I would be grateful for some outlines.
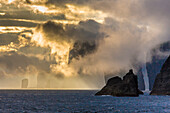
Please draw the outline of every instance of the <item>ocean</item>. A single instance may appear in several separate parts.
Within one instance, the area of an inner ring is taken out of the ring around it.
[[[142,95],[138,97],[123,97],[101,96],[94,96],[94,94],[98,91],[96,90],[0,90],[0,113],[89,113],[93,112],[100,113],[170,113],[170,96],[149,96],[148,94]]]

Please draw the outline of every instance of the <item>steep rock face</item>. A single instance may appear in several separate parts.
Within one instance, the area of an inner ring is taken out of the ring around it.
[[[144,93],[138,90],[138,84],[137,77],[138,76],[134,75],[133,70],[131,70],[123,77],[123,81],[120,77],[114,77],[108,80],[107,84],[98,92],[94,95],[105,95],[120,96],[140,96],[138,95]]]
[[[149,89],[152,90],[156,76],[160,71],[162,66],[166,59],[164,58],[160,59],[158,55],[157,57],[156,55],[152,57],[152,62],[151,63],[147,63],[146,66],[147,71],[149,79]]]
[[[119,72],[111,73],[105,73],[104,80],[105,78],[105,83],[107,83],[109,79],[110,79],[116,76],[122,76],[126,74],[126,71],[124,70],[120,70]]]
[[[144,76],[142,72],[142,68],[139,68],[137,72],[136,71],[138,78],[138,86],[139,90],[145,90],[144,77],[142,76]],[[122,70],[118,72],[113,74],[105,74],[104,79],[105,77],[105,83],[107,83],[109,79],[115,76],[119,76],[117,75],[121,76],[126,74],[127,73],[123,70]]]
[[[152,52],[151,54],[153,55],[152,60],[151,62],[146,64],[146,68],[148,73],[149,81],[149,89],[152,90],[153,86],[156,76],[160,71],[162,66],[166,60],[168,58],[165,56],[160,56],[157,54],[156,54],[158,50],[159,50],[159,51],[164,53],[165,52],[169,52],[170,50],[170,42],[166,42],[166,43],[161,44],[159,48],[155,48]]]
[[[153,95],[170,95],[170,55],[163,65],[161,70],[159,74],[157,76],[155,80],[153,88],[150,94]]]

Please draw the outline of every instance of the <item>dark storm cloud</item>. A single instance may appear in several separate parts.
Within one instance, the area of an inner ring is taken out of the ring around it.
[[[30,0],[26,0],[26,3],[31,4],[31,1]]]
[[[44,2],[43,4],[36,5],[28,4],[27,3],[22,1],[17,1],[17,0],[11,3],[11,4],[7,4],[8,2],[6,3],[2,2],[1,5],[0,10],[1,8],[0,13],[3,13],[1,14],[0,15],[0,20],[2,21],[2,25],[0,24],[1,26],[4,25],[8,25],[8,24],[5,23],[9,23],[9,25],[10,26],[16,26],[16,23],[18,27],[21,23],[21,26],[24,26],[22,25],[23,23],[26,28],[26,26],[30,27],[31,26],[35,27],[36,25],[34,24],[39,23],[41,23],[45,21],[52,20],[68,20],[63,12],[59,13],[49,14],[44,14],[43,12],[39,12],[37,8],[36,10],[36,6],[44,6]],[[18,20],[21,19],[23,20]],[[16,21],[17,20],[19,21]],[[27,24],[28,22],[28,25]]]
[[[38,58],[34,57],[28,57],[24,55],[21,55],[15,52],[10,52],[6,55],[1,55],[0,58],[0,65],[5,67],[6,72],[12,74],[13,72],[20,71],[23,73],[26,73],[26,70],[28,66],[33,66],[39,70],[44,70],[42,71],[50,72],[49,66],[51,64],[44,60],[39,60]]]
[[[8,20],[0,20],[0,26],[14,26],[27,27],[34,27],[38,24],[35,23],[22,21]]]
[[[9,12],[8,10],[4,12],[7,14],[3,15],[0,15],[0,18],[3,19],[8,19],[6,20],[11,19],[23,19],[32,20],[36,20],[43,21],[47,19],[47,16],[46,15],[36,14],[31,11],[29,11],[25,9],[22,10],[20,9],[12,11],[10,10]]]
[[[43,5],[41,4],[46,5],[47,5],[51,4],[62,7],[66,4],[70,3],[73,4],[84,4],[88,2],[90,0],[41,0],[43,1],[40,0],[36,1],[26,0],[26,3],[30,4]]]
[[[4,19],[8,20],[9,19],[18,19],[33,20],[39,21],[41,22],[46,21],[51,19],[60,20],[66,20],[66,18],[64,14],[60,14],[50,15],[37,14],[31,11],[24,11],[20,10],[22,11],[6,11],[6,14],[4,15],[0,15],[0,19]]]
[[[169,8],[170,2],[169,0],[134,0],[130,1],[124,0],[68,0],[49,0],[43,4],[46,4],[44,5],[51,4],[56,5],[56,7],[67,7],[64,5],[69,4],[71,4],[79,6],[87,6],[91,8],[91,9],[103,11],[103,12],[111,14],[110,17],[115,16],[119,18],[127,18],[131,19],[136,22],[145,23],[143,24],[150,23],[151,20],[157,21],[161,21],[161,23],[162,25],[162,22],[170,24],[169,23],[169,21],[168,21],[170,17],[169,13],[170,7]]]
[[[84,6],[88,4],[93,3],[93,0],[49,0],[44,4],[53,4],[57,6],[64,6],[66,4],[71,4],[80,5],[84,5]],[[100,1],[102,0],[97,0]]]
[[[38,55],[36,54],[43,55],[49,54],[49,50],[50,52],[49,48],[45,48],[30,46],[24,46],[26,47],[21,47],[18,51],[18,52],[22,52],[21,53],[26,55],[31,54]]]
[[[57,49],[56,53],[61,51],[68,50],[67,45],[73,42],[73,47],[70,53],[72,58],[86,55],[78,60],[73,59],[69,66],[75,71],[71,76],[77,73],[87,75],[102,75],[103,72],[118,71],[122,69],[128,69],[133,67],[134,62],[145,63],[150,60],[146,60],[146,54],[155,47],[168,40],[170,35],[169,31],[170,27],[170,17],[169,12],[170,0],[26,0],[19,5],[20,0],[17,0],[12,3],[6,4],[2,4],[0,13],[0,26],[15,26],[34,27],[37,25],[36,29],[37,35],[31,34],[36,37],[32,37],[27,38],[22,34],[23,40],[26,39],[34,39],[40,45],[33,43],[29,43],[17,49],[16,53],[6,52],[7,55],[1,55],[0,60],[0,65],[7,73],[11,73],[17,70],[14,76],[21,72],[25,73],[28,66],[33,65],[39,72],[40,76],[44,74],[48,76],[55,76],[49,72],[53,71],[51,67],[54,65],[58,66],[56,63],[57,57],[62,58],[55,53],[53,57],[50,53],[52,49]],[[0,45],[6,45],[11,42],[18,43],[19,41],[16,34],[9,33],[9,37],[7,34],[0,34]],[[49,20],[79,21],[79,24],[68,24],[64,23],[59,24]],[[100,23],[96,22],[98,20],[104,20],[105,17],[105,21]],[[61,68],[61,70],[68,71],[66,67]],[[97,16],[95,11],[100,11],[100,13]],[[11,31],[8,27],[5,31]],[[57,66],[54,71],[59,70]],[[65,74],[61,72],[63,76],[68,76]],[[44,23],[38,25],[36,24],[42,22]],[[98,46],[96,51],[96,41]],[[71,85],[70,80],[67,84]],[[62,46],[66,47],[63,50]],[[33,38],[38,37],[37,40]],[[67,44],[63,45],[65,41]],[[86,19],[93,18],[90,20]],[[18,33],[19,37],[21,34]]]
[[[49,0],[25,0],[26,3],[30,4],[34,4],[41,5],[39,4],[44,4]]]
[[[66,16],[63,14],[59,14],[55,16],[50,17],[52,18],[50,19],[59,20],[67,20]]]
[[[5,34],[0,34],[0,46],[7,45],[11,43],[11,42],[18,43],[19,42],[18,39],[18,34],[16,33],[3,33]]]
[[[93,20],[89,20],[85,21],[80,21],[78,25],[74,25],[70,24],[64,26],[63,24],[58,24],[51,21],[48,21],[47,23],[40,25],[37,26],[36,30],[38,31],[42,30],[43,33],[45,33],[47,39],[51,41],[68,41],[72,40],[77,41],[92,41],[97,40],[104,37],[104,34],[99,32],[100,28],[101,24],[100,24]]]

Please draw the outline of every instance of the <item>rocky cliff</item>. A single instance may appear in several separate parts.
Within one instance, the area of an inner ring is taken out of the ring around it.
[[[163,53],[168,52],[170,51],[170,42],[166,42],[166,43],[161,44],[159,47],[152,50],[151,53],[153,55],[152,57],[152,61],[146,64],[146,68],[148,73],[149,81],[149,87],[150,85],[149,89],[152,90],[155,79],[157,75],[160,71],[162,66],[168,57],[169,56],[160,56],[158,53],[157,55],[158,51],[159,51]]]
[[[133,70],[131,70],[123,77],[123,81],[120,77],[116,76],[118,77],[114,77],[108,80],[107,84],[98,92],[94,95],[105,95],[120,96],[139,96],[139,94],[143,94],[144,93],[138,90],[138,84],[137,77],[138,76],[134,75]]]
[[[170,95],[170,55],[163,65],[161,70],[160,72],[156,77],[153,88],[150,94],[153,95]]]
[[[142,68],[140,67],[136,73],[136,74],[138,78],[138,86],[139,90],[145,90],[144,77],[143,73],[142,72]],[[105,78],[105,83],[107,83],[107,81],[111,78],[115,76],[122,76],[126,74],[126,71],[124,70],[122,70],[116,73],[114,73],[110,74],[112,73],[106,74],[105,73],[104,80]]]

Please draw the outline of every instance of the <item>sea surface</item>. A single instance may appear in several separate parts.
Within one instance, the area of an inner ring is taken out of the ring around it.
[[[89,113],[93,112],[102,113],[154,113],[170,113],[170,96],[150,96],[147,94],[137,97],[123,97],[101,96],[94,96],[94,94],[98,91],[94,90],[0,90],[0,113],[59,113],[57,112],[66,113],[73,113],[71,112],[80,113],[86,112]]]

